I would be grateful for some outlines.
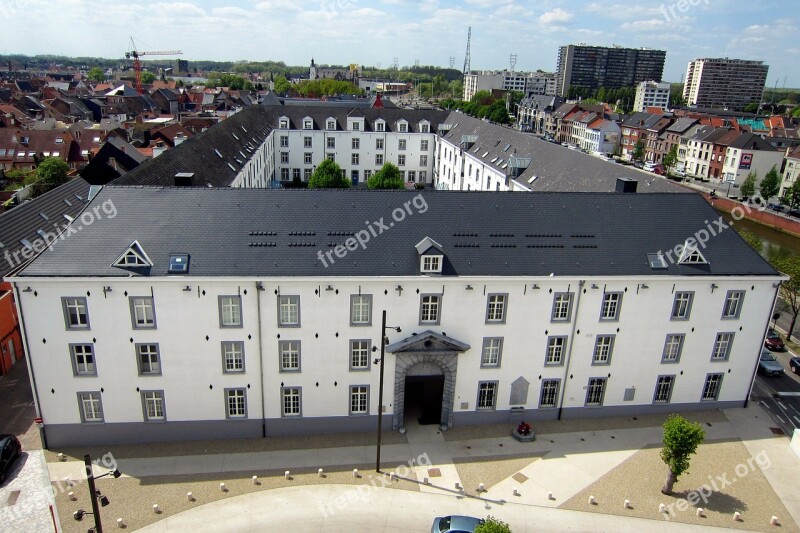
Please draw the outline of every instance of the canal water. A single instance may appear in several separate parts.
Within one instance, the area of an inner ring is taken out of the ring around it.
[[[795,237],[787,234],[744,219],[735,221],[731,215],[727,212],[719,211],[727,223],[733,223],[733,228],[740,232],[744,231],[752,233],[758,236],[762,243],[762,256],[769,260],[781,255],[796,256],[800,255],[800,238]]]

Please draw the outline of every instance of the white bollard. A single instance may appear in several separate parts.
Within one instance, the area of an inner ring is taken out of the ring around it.
[[[323,477],[323,470],[324,469],[320,468],[318,470],[318,475],[319,477]]]
[[[64,454],[62,453],[58,453],[58,460],[62,462],[66,460],[66,458]]]
[[[596,500],[594,496],[592,495],[590,495],[588,499],[588,503],[591,505],[595,505],[596,504]]]
[[[390,473],[390,481],[395,481],[396,479],[396,475],[394,471],[393,471],[391,472]]]
[[[76,501],[76,496],[75,498],[74,492],[69,492],[68,495],[69,500],[72,501]]]
[[[696,512],[696,516],[698,517],[702,517],[704,516],[703,512],[704,514],[703,508],[697,508]]]
[[[153,504],[152,509],[153,509],[153,513],[157,514],[160,513],[159,505],[157,504]]]
[[[776,516],[772,516],[769,524],[775,526],[778,525],[778,517]]]
[[[226,487],[225,483],[221,483],[220,482],[219,487],[222,492],[226,492]]]
[[[284,474],[285,479],[287,479],[287,481],[290,477],[290,471],[288,470],[286,470]]]
[[[553,493],[549,491],[547,493],[547,499],[550,500],[554,500]]]
[[[118,518],[116,521],[118,529],[119,528],[124,528],[125,526],[122,518]]]
[[[188,501],[193,501],[194,499],[193,494],[192,492],[188,492],[186,496]]]
[[[358,469],[354,469],[352,474],[354,478],[358,478],[359,476]]]
[[[423,483],[424,485],[428,485],[429,483],[429,479],[428,477],[424,477],[423,479]]]
[[[63,484],[64,482],[67,487],[72,487],[73,485],[70,475],[63,477]]]
[[[454,485],[456,490],[461,490],[461,487],[459,482],[455,482],[455,484]]]
[[[520,496],[519,489],[516,487],[514,487],[513,490],[513,495],[516,496]]]
[[[630,501],[626,499],[625,501],[624,499],[624,508],[626,509],[630,509]]]
[[[664,503],[660,503],[659,506],[659,512],[661,513],[665,513],[667,510],[666,506]]]
[[[485,484],[483,483],[479,483],[477,491],[480,492],[485,492]]]
[[[259,485],[258,476],[253,475],[255,476],[252,476],[252,481],[254,485]]]
[[[735,521],[741,521],[741,516],[740,512],[736,511],[738,512],[734,512],[733,519]]]

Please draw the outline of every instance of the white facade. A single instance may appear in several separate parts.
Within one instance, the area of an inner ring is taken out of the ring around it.
[[[779,196],[784,196],[787,192],[800,177],[800,151],[797,151],[796,154],[787,155],[785,159],[786,159]]]
[[[584,151],[592,153],[597,152],[607,154],[614,154],[619,147],[621,127],[615,121],[603,120],[601,121],[596,121],[585,128],[583,140],[579,145]]]
[[[700,58],[688,63],[683,96],[687,105],[701,107],[722,107],[728,109],[743,109],[748,103],[761,103],[769,67],[761,61],[746,60],[723,58]]]
[[[492,157],[494,161],[483,159],[484,155],[481,151],[475,152],[475,148],[464,150],[445,139],[439,137],[437,149],[437,166],[436,188],[445,190],[478,191],[530,191],[527,187],[511,179],[507,179],[508,166],[508,158]],[[502,168],[505,163],[506,169]]]
[[[727,182],[732,182],[739,186],[744,182],[750,172],[755,172],[757,176],[757,185],[761,181],[774,165],[779,173],[783,160],[784,153],[779,151],[756,150],[728,147],[726,151],[722,172],[722,179]]]
[[[526,94],[547,95],[556,95],[556,75],[552,73],[540,72],[483,71],[475,73],[466,74],[464,78],[464,86],[463,101],[470,101],[476,92],[484,90],[488,91],[497,90],[522,92]]]
[[[646,81],[638,84],[636,92],[633,111],[636,112],[646,112],[648,107],[655,107],[666,110],[669,106],[671,85],[667,82]]]

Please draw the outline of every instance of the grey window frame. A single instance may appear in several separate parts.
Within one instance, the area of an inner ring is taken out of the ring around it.
[[[239,420],[248,419],[247,390],[245,387],[233,387],[229,388],[225,388],[224,393],[225,409],[226,419],[231,420]],[[231,415],[230,410],[230,405],[229,401],[231,392],[243,392],[244,411],[244,415]]]
[[[439,293],[421,293],[419,302],[419,325],[438,325],[441,323],[442,309],[443,298],[443,294]],[[423,321],[423,299],[426,297],[437,297],[437,315],[435,321]]]
[[[695,291],[676,291],[670,316],[670,319],[676,321],[686,321],[690,320],[691,313]],[[687,301],[685,316],[676,315],[677,308],[679,295],[688,295],[688,303]]]
[[[326,149],[335,149],[336,145],[336,137],[332,136],[327,136],[326,145]]]
[[[164,390],[141,390],[140,392],[143,414],[144,423],[163,423],[167,422],[167,414],[165,397]],[[161,400],[163,415],[163,419],[149,419],[147,411],[147,404],[145,394],[157,393]]]
[[[280,148],[288,148],[289,146],[289,136],[287,135],[282,135],[278,137],[280,138],[279,145]]]
[[[351,156],[351,165],[356,166],[360,165],[360,154],[358,153],[352,153]]]
[[[499,394],[499,380],[484,380],[478,382],[477,394],[476,401],[476,411],[495,411],[497,407],[497,403]],[[484,385],[493,385],[493,395],[492,399],[493,401],[491,407],[480,407],[481,393],[481,387]]]
[[[429,140],[427,139],[421,139],[420,144],[420,151],[428,151],[429,149]]]
[[[72,297],[61,297],[62,309],[64,316],[66,330],[91,330],[90,319],[88,309],[88,302],[86,297],[79,297],[76,296]],[[70,321],[68,307],[68,300],[76,300],[75,306],[82,305],[85,311],[86,324],[77,324],[73,325]]]
[[[491,336],[493,337],[483,337],[480,366],[482,368],[501,368],[504,341],[504,337]],[[486,350],[492,341],[499,341],[499,345],[497,347],[497,359],[496,363],[486,363]]]
[[[278,353],[279,373],[299,373],[302,369],[302,344],[300,340],[282,340],[284,339],[278,341]],[[286,347],[290,347],[295,342],[297,346],[297,368],[285,368],[283,358],[284,351]]]
[[[610,365],[613,354],[616,335],[614,334],[597,334],[595,340],[592,357],[592,366],[606,366]],[[605,361],[597,361],[598,353],[598,348],[600,348],[600,343],[601,339],[610,339],[608,346],[608,351]]]
[[[686,335],[682,333],[671,333],[666,335],[665,340],[664,346],[662,352],[661,363],[672,364],[679,363],[681,358],[682,352],[684,346],[685,340]],[[675,359],[666,359],[667,352],[667,348],[669,344],[670,339],[674,337],[680,338],[677,355]]]
[[[376,150],[383,150],[385,145],[384,140],[383,138],[376,138]],[[379,131],[384,131],[382,130],[376,130]]]
[[[100,391],[79,391],[76,393],[78,401],[81,423],[84,424],[100,424],[105,423],[104,412],[102,401],[102,395]],[[99,403],[100,420],[87,420],[83,400],[83,395],[89,395],[96,396],[96,399]]]
[[[731,352],[735,337],[735,332],[718,332],[715,337],[714,345],[713,345],[711,357],[711,362],[721,362],[728,361],[730,357]],[[717,346],[721,339],[719,338],[724,335],[730,336],[726,342],[725,352],[722,357],[716,357],[717,351]]]
[[[441,273],[442,271],[443,255],[423,255],[420,259],[420,269],[421,273],[426,274],[432,274]],[[432,266],[435,265],[435,268]],[[426,264],[428,265],[426,268]]]
[[[220,328],[243,328],[243,317],[242,300],[241,296],[237,295],[218,295],[218,302],[219,320]],[[231,298],[238,302],[239,316],[239,324],[224,324],[223,303],[223,299],[228,299],[226,298]]]
[[[68,345],[69,349],[71,363],[74,377],[97,377],[97,361],[94,344],[90,342],[86,342],[84,343],[71,343]],[[79,346],[88,346],[91,348],[91,352],[93,371],[89,372],[79,371],[76,356],[75,348]]]
[[[382,154],[375,154],[375,164],[378,165],[383,165],[384,163],[384,155]]]
[[[289,162],[289,152],[280,152],[280,164],[288,164]]]
[[[221,341],[220,344],[222,367],[223,374],[241,374],[246,372],[246,358],[244,342],[242,341]],[[226,353],[226,344],[240,347],[242,367],[242,369],[228,369]]]
[[[288,328],[301,327],[301,320],[300,295],[279,295],[277,299],[277,315],[278,327]],[[296,301],[297,311],[297,323],[283,323],[281,315],[281,300],[284,298],[289,298],[291,303],[292,301]]]
[[[370,384],[360,384],[358,385],[349,385],[348,408],[348,416],[370,416]],[[352,408],[353,406],[353,390],[356,388],[366,387],[366,412],[354,412]]]
[[[371,354],[372,343],[371,339],[350,339],[349,344],[349,371],[359,372],[368,371],[371,369],[371,359],[370,352]],[[353,352],[355,343],[367,343],[366,353],[367,351],[366,359],[367,363],[365,367],[357,366],[353,366]]]
[[[135,350],[138,374],[140,377],[155,376],[162,376],[162,362],[159,343],[154,342],[135,343]],[[158,368],[158,372],[143,372],[143,364],[141,359],[142,355],[141,348],[145,346],[155,346],[155,353],[157,360]]]
[[[676,375],[672,374],[673,375],[660,375],[657,377],[652,403],[655,405],[665,405],[671,403],[671,397],[674,387],[676,379]],[[670,382],[666,400],[659,401],[658,396],[660,391],[661,379],[663,378],[670,378]]]
[[[280,396],[281,418],[302,418],[303,407],[302,396],[302,386],[281,386]],[[295,390],[295,388],[298,392],[298,413],[286,414],[285,409],[285,404],[286,392],[290,390]]]
[[[558,407],[558,401],[560,393],[561,393],[560,388],[561,379],[557,378],[550,378],[546,379],[543,379],[539,397],[539,402],[538,409],[554,409]],[[556,387],[555,394],[553,401],[553,405],[544,405],[543,402],[545,390],[545,383],[555,383]]]
[[[359,150],[360,148],[360,138],[358,137],[355,137],[351,138],[351,149],[354,150]]]
[[[311,152],[304,152],[304,163],[305,165],[309,165],[313,164],[313,153]]]
[[[564,362],[564,353],[566,352],[568,340],[568,336],[564,335],[551,335],[553,336],[548,336],[547,341],[544,365],[547,366],[563,366]],[[555,348],[555,341],[561,340],[562,344],[560,348],[560,353],[558,362],[549,362],[551,352],[551,348]]]
[[[405,151],[407,148],[407,140],[405,139],[399,139],[398,142],[398,150],[403,151]]]
[[[739,319],[745,298],[746,290],[731,290],[727,291],[721,318],[725,320],[732,320]],[[728,303],[734,295],[738,295],[738,299],[736,309],[734,314],[730,315],[726,313],[728,309]]]
[[[505,324],[507,319],[509,298],[509,293],[489,293],[486,300],[485,323],[488,324]],[[502,317],[499,319],[490,319],[491,301],[492,297],[502,297]]]
[[[405,166],[406,164],[406,155],[404,154],[398,154],[398,161],[397,165],[398,167]]]
[[[373,299],[372,294],[351,294],[350,299],[350,325],[354,327],[367,327],[372,325],[372,321]],[[365,322],[354,322],[354,307],[356,298],[366,298],[368,303],[369,308],[368,313],[368,320]]]
[[[551,312],[551,322],[562,322],[567,323],[571,322],[574,294],[573,292],[555,292],[553,295],[553,302]],[[558,298],[567,297],[567,313],[565,318],[557,317],[556,314]]]
[[[620,314],[622,302],[623,300],[624,292],[620,291],[610,291],[604,293],[601,308],[600,321],[609,322],[615,321],[619,321]],[[616,302],[615,311],[614,315],[610,317],[605,317],[606,311],[607,297],[611,297],[616,295],[618,298]]]
[[[303,137],[304,143],[304,148],[313,148],[313,138],[310,136],[305,136]]]
[[[157,320],[153,296],[129,296],[129,303],[131,315],[132,329],[157,329]],[[153,321],[153,325],[142,325],[137,323],[136,304],[137,300],[149,301],[152,311]]]
[[[428,163],[428,158],[427,154],[423,154],[421,155],[420,156],[420,161],[419,166],[423,167],[427,167]]]
[[[721,372],[717,373],[707,373],[705,378],[700,400],[702,402],[714,402],[718,401],[722,386],[724,378],[724,373]],[[706,392],[708,388],[709,383],[712,377],[718,377],[717,386],[716,384],[715,394],[713,398],[706,398]]]
[[[603,406],[607,383],[608,378],[604,377],[590,377],[587,383],[587,389],[584,406],[590,408],[599,407]],[[599,402],[596,404],[594,403],[590,404],[589,401],[590,395],[592,392],[592,381],[601,381],[602,383]]]

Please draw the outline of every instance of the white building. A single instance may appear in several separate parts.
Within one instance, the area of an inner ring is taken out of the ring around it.
[[[750,172],[754,172],[757,176],[757,188],[759,183],[774,166],[780,174],[785,152],[777,150],[761,137],[751,133],[745,133],[740,136],[727,147],[722,172],[722,179],[727,182],[732,182],[737,186],[741,186]]]
[[[466,74],[464,78],[464,86],[463,101],[470,101],[476,92],[497,90],[522,92],[526,95],[530,94],[555,96],[556,92],[556,74],[539,71],[533,72],[485,71]]]
[[[654,107],[666,110],[669,106],[671,85],[667,82],[645,81],[637,85],[633,111],[636,112],[646,112],[648,108]]]
[[[701,197],[690,195],[556,193],[520,196],[506,194],[255,190],[251,189],[107,187],[100,191],[77,220],[83,229],[44,251],[13,278],[37,407],[48,446],[124,443],[206,438],[251,437],[375,429],[381,366],[374,361],[382,337],[381,311],[388,311],[383,407],[386,430],[404,428],[409,410],[441,426],[637,414],[742,406],[747,399],[781,276],[731,230],[716,232],[707,221],[719,216]]]
[[[761,102],[769,69],[762,61],[745,60],[724,58],[700,58],[688,63],[683,96],[687,105],[705,108],[718,107],[728,109],[742,109],[748,104]]]
[[[800,177],[800,146],[792,150],[787,149],[785,160],[784,170],[782,178],[781,189],[779,193],[781,197],[787,194],[788,191]]]

